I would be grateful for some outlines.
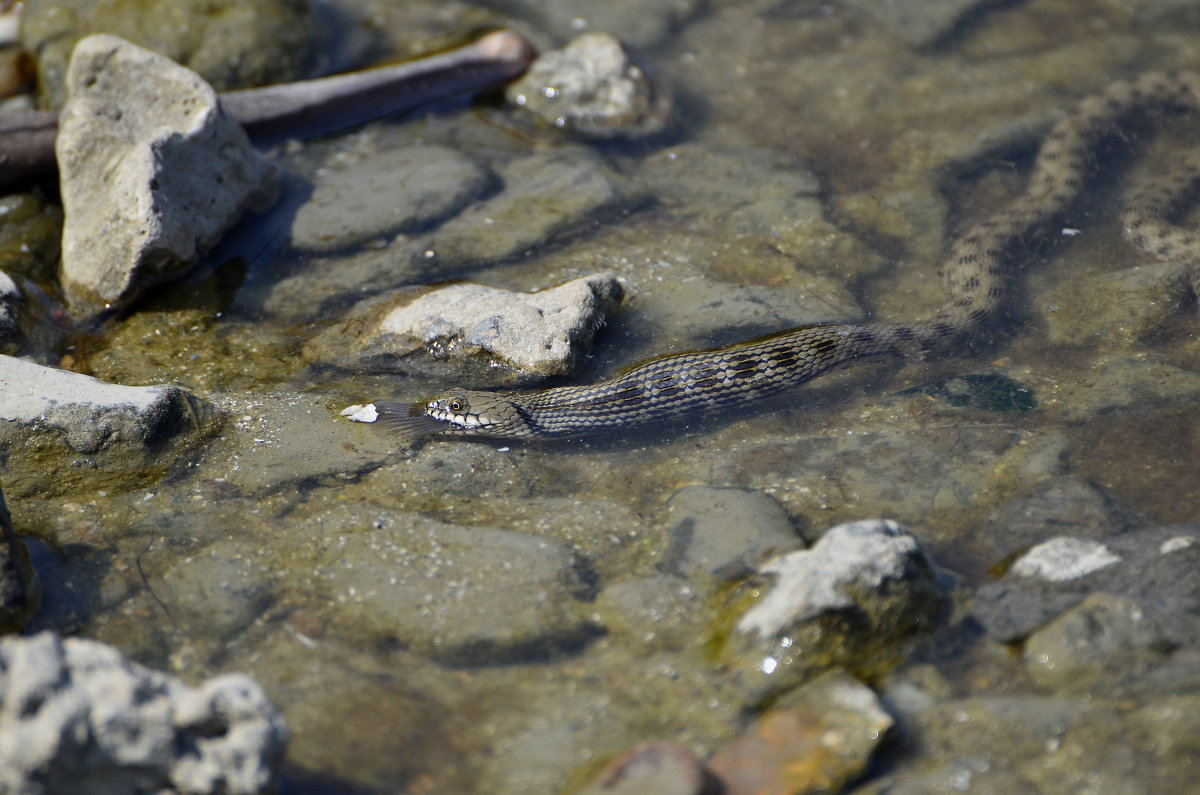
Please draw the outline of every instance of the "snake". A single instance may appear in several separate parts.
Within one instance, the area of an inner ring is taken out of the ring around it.
[[[953,242],[941,266],[947,296],[939,309],[927,319],[913,322],[873,322],[811,325],[720,348],[668,355],[637,365],[613,378],[594,383],[509,393],[454,389],[416,403],[383,400],[373,403],[379,425],[409,437],[438,433],[520,439],[571,437],[624,429],[753,401],[793,388],[845,366],[884,356],[925,359],[957,351],[998,315],[1005,301],[1005,269],[1017,250],[1039,239],[1082,193],[1094,167],[1096,149],[1135,117],[1150,110],[1200,111],[1200,75],[1153,73],[1115,83],[1082,101],[1050,129],[1041,144],[1024,190],[1008,205],[970,227]],[[1200,262],[1200,245],[1195,234],[1174,224],[1174,216],[1200,183],[1200,157],[1192,157],[1177,165],[1169,176],[1151,184],[1132,199],[1121,219],[1128,237],[1151,255],[1170,261]]]

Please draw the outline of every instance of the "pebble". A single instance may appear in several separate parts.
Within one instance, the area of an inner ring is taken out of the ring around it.
[[[40,581],[31,563],[29,551],[15,533],[10,515],[0,490],[0,633],[19,631],[39,609],[42,593]]]
[[[220,107],[215,92],[198,75],[165,58],[110,35],[100,34],[79,41],[68,75],[69,98],[61,113],[56,147],[65,217],[62,242],[61,282],[73,314],[90,318],[111,309],[127,307],[150,287],[182,276],[249,209],[265,210],[277,197],[277,170],[252,147],[243,130]]]
[[[780,703],[754,722],[740,737],[718,750],[708,763],[723,785],[721,792],[727,795],[795,795],[812,792],[838,792],[865,772],[877,748],[884,742],[895,723],[871,689],[843,671],[831,671],[785,696]]]
[[[675,743],[664,741],[641,745],[609,763],[597,778],[579,791],[579,795],[645,795],[650,792],[659,795],[710,795],[720,791],[711,775],[689,749]]]
[[[763,595],[736,620],[733,646],[740,683],[752,693],[772,694],[823,669],[838,665],[867,666],[880,655],[893,655],[897,644],[917,629],[932,626],[943,611],[946,585],[914,537],[896,522],[882,519],[852,522],[832,527],[809,549],[779,555],[759,568],[758,574],[772,583],[763,587]]]
[[[667,545],[658,562],[659,569],[684,578],[703,576],[726,582],[743,578],[754,572],[766,557],[804,546],[804,538],[796,532],[781,505],[769,496],[756,490],[692,485],[678,490],[668,500],[669,523],[667,529]]]
[[[591,349],[593,337],[624,297],[624,287],[612,273],[587,276],[535,293],[516,292],[470,283],[454,284],[425,291],[406,289],[368,299],[351,310],[345,318],[304,346],[305,359],[350,368],[400,372],[423,371],[461,376],[463,366],[474,364],[474,374],[490,383],[526,383],[573,372]],[[452,368],[435,364],[440,360],[450,361]]]
[[[61,637],[48,631],[32,637],[0,637],[0,789],[9,792],[75,792],[82,782],[104,782],[104,792],[174,791],[247,795],[272,791],[289,734],[284,720],[255,681],[243,674],[226,674],[206,680],[194,689],[172,677],[128,661],[114,648],[95,641]]]
[[[351,248],[378,241],[387,241],[398,235],[421,231],[459,212],[470,202],[482,195],[494,179],[490,172],[462,153],[449,147],[430,144],[399,147],[369,154],[347,165],[329,165],[319,170],[312,195],[298,208],[291,226],[291,244],[294,248],[325,252]]]
[[[641,68],[632,62],[619,39],[608,33],[591,32],[577,36],[561,49],[542,52],[523,75],[509,85],[505,92],[508,101],[530,112],[547,125],[592,138],[608,138],[654,134],[665,128],[670,111],[670,97],[655,86]]]
[[[1104,544],[1093,540],[1059,536],[1033,547],[1014,562],[1010,570],[1013,575],[1021,577],[1035,577],[1050,582],[1064,582],[1077,579],[1121,562],[1121,558],[1115,554]]]

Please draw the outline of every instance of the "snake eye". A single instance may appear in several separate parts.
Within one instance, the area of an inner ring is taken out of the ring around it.
[[[448,408],[452,411],[457,413],[462,411],[464,409],[465,405],[463,401],[459,399],[451,399],[448,404]]]

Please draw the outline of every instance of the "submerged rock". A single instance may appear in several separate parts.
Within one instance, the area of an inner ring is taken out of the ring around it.
[[[0,633],[20,629],[37,611],[41,597],[41,585],[31,564],[29,553],[24,544],[16,537],[8,509],[0,491]]]
[[[481,195],[493,178],[490,172],[462,153],[437,144],[402,147],[368,155],[344,167],[326,167],[319,173],[313,195],[298,209],[292,225],[292,245],[297,248],[319,251],[335,251],[391,238],[399,234],[419,231],[456,213]]]
[[[34,479],[23,486],[53,490],[61,487],[70,468],[104,465],[117,471],[144,466],[153,461],[157,447],[187,430],[207,431],[215,413],[208,404],[178,387],[165,385],[136,387],[107,383],[85,375],[43,366],[20,358],[0,355],[0,449],[5,449],[10,470]],[[53,462],[60,455],[64,460]]]
[[[867,666],[896,656],[895,646],[911,633],[931,624],[941,613],[946,600],[942,581],[917,541],[893,520],[865,520],[835,526],[808,550],[795,551],[775,558],[759,568],[759,574],[772,581],[753,605],[737,619],[730,643],[737,657],[736,666],[743,685],[758,698],[779,691],[825,668],[837,665]]]
[[[177,679],[126,660],[118,651],[104,644],[45,632],[32,637],[0,637],[0,789],[9,792],[154,792],[168,790],[193,793],[251,794],[272,790],[288,736],[287,725],[256,682],[243,674],[227,674],[210,679],[192,689]]]
[[[604,138],[653,134],[665,128],[671,105],[670,97],[653,84],[642,69],[631,61],[620,40],[608,33],[586,33],[575,38],[561,49],[544,52],[533,62],[525,73],[508,87],[506,95],[510,102],[531,112],[549,125],[589,137]]]
[[[798,689],[760,718],[738,738],[716,752],[708,764],[725,786],[721,791],[733,795],[749,795],[753,793],[779,793],[838,792],[865,772],[875,752],[895,724],[870,688],[843,672],[833,671]]]
[[[584,277],[535,293],[522,293],[469,283],[445,286],[422,293],[410,288],[363,301],[342,322],[310,341],[303,351],[308,361],[388,371],[408,371],[430,368],[412,355],[426,350],[439,359],[453,359],[458,366],[484,358],[483,373],[491,372],[492,381],[530,381],[572,372],[591,347],[593,335],[623,298],[623,286],[611,273]]]
[[[197,75],[167,59],[110,35],[95,35],[82,40],[76,48],[69,74],[70,97],[61,114],[56,149],[65,217],[62,246],[61,283],[73,313],[86,317],[127,306],[153,285],[182,276],[248,209],[265,209],[276,197],[276,169],[251,146],[244,130],[223,111],[212,88]]]
[[[689,749],[675,743],[663,741],[641,745],[609,763],[595,780],[579,791],[579,795],[644,795],[649,792],[658,795],[712,795],[722,791],[711,775]]]
[[[740,579],[752,573],[766,556],[804,546],[804,539],[793,528],[782,506],[768,495],[753,490],[692,485],[676,491],[667,502],[671,522],[667,530],[667,545],[658,564],[660,569],[681,576],[707,575],[723,580]]]
[[[252,4],[203,0],[118,0],[96,4],[94,0],[58,0],[28,3],[20,26],[21,44],[36,57],[42,105],[59,108],[66,99],[67,65],[75,44],[88,33],[113,33],[192,69],[220,91],[299,79],[303,76],[314,32],[311,0],[257,0]]]

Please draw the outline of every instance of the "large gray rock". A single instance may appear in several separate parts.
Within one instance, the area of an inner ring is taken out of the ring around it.
[[[67,469],[55,472],[55,467],[107,466],[123,470],[148,464],[162,444],[188,430],[203,431],[209,428],[215,413],[208,404],[178,387],[165,385],[133,387],[107,383],[85,375],[43,366],[20,358],[0,355],[0,449],[5,451],[11,472],[31,478],[44,477],[50,480],[23,484],[51,490],[62,483]]]
[[[37,610],[40,603],[41,593],[40,583],[32,567],[28,551],[15,534],[8,509],[0,491],[0,633],[20,629]]]
[[[162,57],[110,35],[94,35],[79,41],[68,74],[69,99],[61,114],[56,148],[65,216],[62,246],[61,282],[73,312],[84,317],[129,304],[149,288],[185,273],[247,209],[266,209],[276,196],[276,169],[253,149],[244,131],[221,109],[214,91],[196,74]]]
[[[423,292],[411,289],[392,292],[360,303],[340,322],[308,343],[303,351],[308,360],[342,366],[390,371],[430,370],[436,359],[451,359],[456,366],[486,360],[479,374],[490,374],[492,382],[520,382],[571,373],[590,349],[593,335],[624,297],[621,284],[613,274],[595,274],[535,293],[515,292],[472,283],[455,284]],[[431,352],[434,356],[419,357],[421,352]]]
[[[171,791],[194,793],[257,793],[272,789],[288,736],[286,724],[255,681],[238,673],[211,678],[193,689],[179,680],[128,661],[117,650],[98,642],[60,637],[47,631],[32,637],[0,638],[0,791],[27,793],[119,793]]]

